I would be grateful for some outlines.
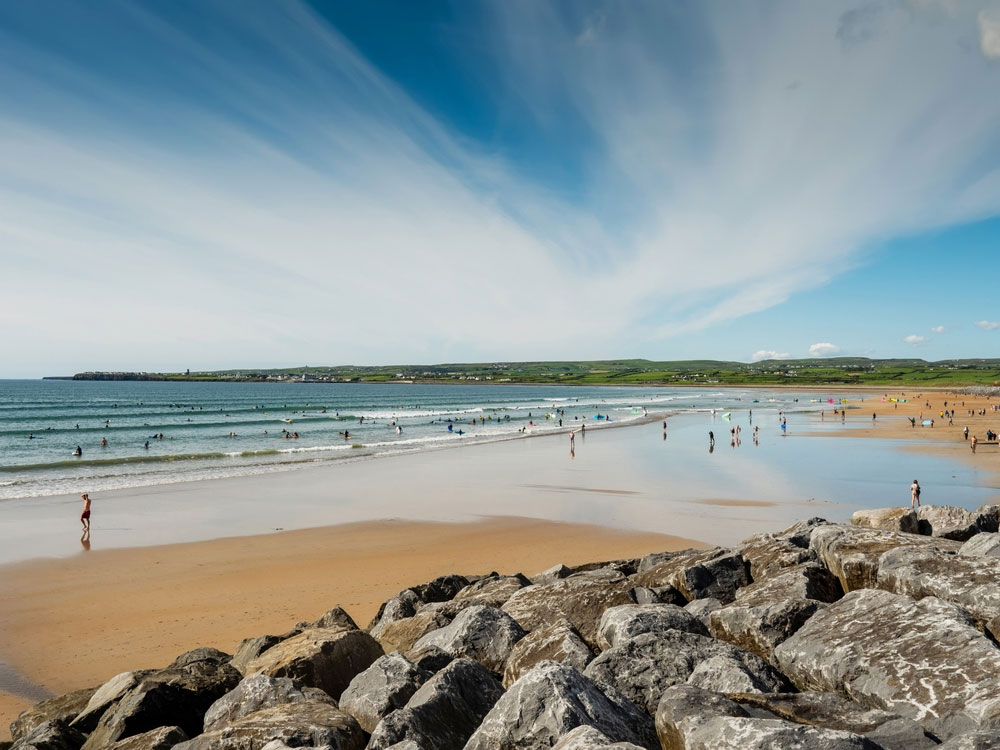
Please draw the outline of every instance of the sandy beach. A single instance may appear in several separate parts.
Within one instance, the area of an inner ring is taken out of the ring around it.
[[[653,551],[735,542],[751,534],[815,515],[843,521],[858,507],[889,505],[918,471],[927,497],[974,507],[997,496],[1000,462],[996,446],[985,446],[973,457],[960,431],[968,423],[973,434],[1000,423],[988,400],[929,392],[897,406],[881,400],[887,391],[849,391],[846,419],[831,412],[791,415],[788,438],[780,433],[777,415],[754,403],[754,424],[761,427],[760,445],[752,444],[745,413],[733,413],[732,423],[703,413],[671,417],[666,435],[656,423],[578,436],[572,456],[564,434],[269,475],[187,483],[103,493],[95,501],[94,532],[85,545],[79,538],[79,498],[67,495],[2,506],[10,541],[0,575],[0,688],[0,728],[41,696],[99,684],[118,671],[167,664],[177,653],[206,644],[230,651],[242,637],[283,630],[339,604],[364,626],[380,603],[403,588],[445,573],[536,572],[556,564],[638,556]],[[906,416],[939,412],[946,400],[961,411],[987,408],[986,417],[957,417],[952,428],[935,416],[935,428],[911,428]],[[729,446],[729,425],[743,426],[742,448]],[[718,446],[708,451],[707,430],[715,430]]]

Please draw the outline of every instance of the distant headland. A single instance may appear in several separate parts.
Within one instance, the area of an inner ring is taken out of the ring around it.
[[[846,385],[927,387],[1000,386],[1000,359],[959,359],[930,362],[919,359],[878,359],[838,357],[818,359],[767,360],[750,363],[708,360],[657,361],[641,359],[593,361],[507,362],[419,365],[357,366],[309,366],[265,369],[253,368],[210,371],[186,371],[160,373],[95,371],[45,379],[107,381],[179,381],[361,383],[451,383],[605,385]]]

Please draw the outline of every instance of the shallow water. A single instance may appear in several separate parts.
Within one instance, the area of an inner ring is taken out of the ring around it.
[[[96,493],[89,550],[191,541],[387,518],[462,522],[489,516],[521,516],[664,533],[729,545],[756,532],[776,530],[812,515],[843,522],[858,508],[909,504],[909,482],[919,478],[925,503],[957,505],[971,509],[997,498],[993,476],[971,465],[908,450],[906,441],[810,435],[813,418],[810,414],[789,414],[787,432],[781,432],[777,414],[754,409],[754,424],[760,426],[759,444],[753,444],[747,411],[733,412],[732,422],[700,411],[671,416],[666,440],[659,422],[614,429],[589,429],[575,438],[575,452],[571,455],[568,435],[560,434],[341,464],[318,464],[299,471],[174,484]],[[0,562],[81,553],[78,496],[65,495],[0,502]],[[731,447],[727,431],[737,423],[743,428],[740,445]],[[710,504],[720,501],[754,501],[756,506]],[[708,430],[717,434],[715,450],[709,451]]]

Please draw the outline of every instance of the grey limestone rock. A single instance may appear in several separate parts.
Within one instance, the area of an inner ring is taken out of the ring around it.
[[[938,746],[938,750],[1000,750],[1000,731],[994,730],[987,730],[968,733],[954,737]]]
[[[716,598],[725,603],[733,600],[736,590],[751,582],[748,564],[740,553],[718,548],[710,550],[687,552],[673,556],[656,566],[636,575],[633,579],[636,584],[651,588],[667,585],[671,585],[681,592],[686,599]]]
[[[981,532],[991,533],[1000,531],[1000,504],[992,504],[988,503],[981,506],[976,510],[974,515],[976,516]]]
[[[593,727],[615,742],[629,742],[651,750],[657,748],[653,721],[620,696],[608,695],[595,684],[571,667],[550,662],[542,662],[519,678],[496,703],[465,746],[465,750],[531,750],[550,747],[576,727],[584,725]]]
[[[701,620],[683,608],[670,604],[627,604],[609,608],[602,615],[598,630],[597,639],[599,647],[603,650],[609,649],[635,636],[645,633],[669,630],[680,630],[707,636],[708,632]]]
[[[631,597],[638,604],[672,604],[682,607],[686,606],[688,602],[682,593],[672,586],[668,585],[654,588],[649,588],[642,586],[634,587],[630,592]]]
[[[504,669],[503,682],[504,687],[508,688],[523,674],[542,661],[553,661],[573,667],[582,672],[595,655],[567,620],[561,619],[550,625],[536,629],[518,642],[511,651]]]
[[[656,728],[663,750],[802,750],[813,747],[828,750],[882,750],[879,745],[860,735],[849,732],[799,724],[775,718],[752,717],[735,702],[706,690],[700,690],[687,686],[675,686],[665,692],[656,712]]]
[[[917,513],[908,507],[890,507],[875,509],[863,509],[855,512],[851,518],[851,524],[861,527],[914,534],[920,534]]]
[[[354,717],[365,731],[372,732],[382,718],[397,709],[403,708],[419,687],[431,677],[430,673],[414,665],[400,653],[394,652],[378,658],[368,669],[356,675],[342,695],[340,701],[340,708]]]
[[[712,638],[677,630],[641,634],[605,651],[587,666],[584,674],[602,686],[609,686],[619,691],[640,707],[652,715],[661,696],[667,688],[693,679],[694,683],[724,686],[717,689],[731,689],[736,692],[783,692],[789,689],[788,681],[760,657]]]
[[[560,563],[555,565],[548,569],[532,576],[530,580],[532,584],[540,584],[549,583],[553,581],[567,577],[573,573],[572,569]]]
[[[247,665],[272,647],[301,631],[296,631],[285,636],[268,634],[245,639],[238,644],[231,662],[234,667],[243,674],[246,674]]]
[[[418,650],[414,649],[406,653],[406,658],[410,660],[416,667],[433,674],[443,669],[454,660],[453,655],[449,654],[439,647],[434,645],[427,645]]]
[[[165,726],[125,739],[108,746],[108,750],[169,750],[178,744],[188,740],[188,736],[180,727],[172,726]]]
[[[568,620],[587,644],[596,648],[597,629],[602,613],[609,607],[632,602],[630,591],[634,587],[624,575],[617,571],[603,570],[577,574],[547,584],[533,585],[520,589],[501,608],[513,618],[528,632],[562,619]]]
[[[262,674],[255,674],[241,680],[235,687],[212,704],[205,714],[203,723],[204,731],[209,732],[231,723],[243,717],[262,709],[289,703],[315,701],[337,706],[334,699],[317,688],[305,687],[286,677],[273,678]]]
[[[770,659],[774,647],[789,637],[821,607],[840,598],[843,594],[839,583],[825,567],[817,563],[808,563],[789,568],[739,590],[735,602],[714,611],[709,616],[709,628],[712,635],[755,653],[765,659]]]
[[[637,573],[640,574],[652,569],[680,555],[694,551],[692,550],[686,550],[684,551],[671,551],[647,554],[641,558],[637,566]]]
[[[383,654],[382,648],[369,634],[358,630],[320,629],[309,629],[272,647],[247,665],[247,675],[259,673],[272,677],[288,677],[299,681],[306,686],[319,688],[331,696],[339,696],[356,674],[362,671]]]
[[[376,637],[386,653],[394,651],[409,652],[421,637],[431,632],[447,626],[452,621],[452,616],[435,609],[427,608],[411,617],[404,618],[393,622],[380,629]]]
[[[477,662],[467,659],[457,659],[421,686],[402,709],[392,712],[377,725],[367,746],[368,750],[385,750],[397,743],[410,739],[424,750],[460,750],[503,693],[500,684]]]
[[[346,630],[357,630],[358,626],[350,615],[344,610],[338,606],[325,613],[309,626],[315,628],[331,629],[342,628]]]
[[[367,736],[354,719],[334,706],[324,702],[307,701],[273,706],[240,718],[234,722],[176,745],[176,750],[260,750],[276,740],[289,747],[326,747],[332,750],[363,750]]]
[[[118,702],[128,691],[137,686],[142,679],[153,672],[152,670],[122,672],[101,685],[91,697],[85,707],[71,722],[72,726],[85,733],[90,733],[95,729],[101,717],[110,707]]]
[[[383,629],[395,622],[415,615],[418,607],[423,603],[417,593],[411,589],[406,589],[382,604],[379,611],[367,631],[374,637],[378,639]]]
[[[728,695],[743,708],[757,718],[777,718],[816,727],[846,731],[865,736],[887,750],[921,750],[937,747],[937,742],[926,735],[922,727],[916,722],[895,713],[863,707],[834,693],[805,691],[797,693]]]
[[[643,750],[640,746],[630,742],[615,742],[609,739],[605,734],[590,726],[579,726],[566,734],[553,746],[553,750]]]
[[[1000,559],[992,557],[970,557],[942,553],[930,548],[899,548],[885,553],[880,559],[877,583],[880,588],[899,594],[905,594],[918,599],[930,596],[961,606],[988,629],[996,637],[1000,637]]]
[[[47,720],[35,726],[25,735],[13,743],[10,750],[79,750],[84,743],[86,737],[79,731],[63,721],[56,719],[54,720]]]
[[[685,610],[700,620],[708,629],[710,622],[710,617],[711,613],[723,606],[722,602],[713,598],[706,598],[693,601],[684,606]]]
[[[11,737],[15,741],[25,736],[33,729],[46,721],[57,720],[68,724],[81,712],[85,709],[98,688],[88,688],[68,693],[45,700],[20,713],[10,725]]]
[[[847,525],[829,525],[817,526],[812,533],[810,546],[816,557],[840,582],[844,592],[876,587],[879,559],[884,552],[901,546],[931,547],[946,551],[957,551],[961,544],[949,540],[928,538],[915,535]]]
[[[494,607],[501,607],[514,593],[532,583],[529,579],[520,573],[510,576],[501,576],[493,573],[461,589],[454,597],[453,602],[467,604],[479,604]]]
[[[972,557],[991,557],[996,558],[1000,557],[1000,533],[992,532],[983,532],[974,536],[962,545],[959,551],[960,555]]]
[[[920,533],[932,536],[964,542],[980,532],[978,516],[960,508],[949,506],[940,506],[924,505],[919,508],[917,512]]]
[[[415,652],[426,646],[437,646],[454,657],[466,657],[477,661],[494,674],[500,674],[514,646],[526,633],[513,618],[501,609],[477,604],[461,611],[448,626],[428,633],[420,638],[414,646]]]
[[[743,541],[736,549],[748,563],[752,580],[759,581],[778,573],[789,567],[797,566],[814,558],[808,547],[808,540],[802,540],[800,530],[796,530],[774,534],[758,534]]]
[[[105,711],[84,746],[88,750],[95,750],[135,735],[144,733],[163,726],[178,726],[189,736],[197,735],[202,729],[204,714],[213,703],[238,684],[241,674],[227,662],[228,658],[220,652],[199,650],[182,655],[169,667],[144,676],[139,683],[125,692],[118,701]]]
[[[956,606],[932,597],[917,601],[910,597],[877,590],[854,591],[816,613],[801,629],[774,650],[774,662],[801,690],[837,691],[865,706],[881,708],[914,720],[942,738],[1000,724],[1000,649],[976,629],[970,615]]]

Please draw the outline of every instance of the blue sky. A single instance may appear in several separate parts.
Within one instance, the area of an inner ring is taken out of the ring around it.
[[[1000,268],[1000,1],[892,0],[823,3],[501,2],[238,3],[64,2],[0,3],[0,377],[36,376],[92,369],[165,370],[287,365],[625,357],[751,359],[766,356],[985,357],[1000,355],[1000,317],[993,280]]]

